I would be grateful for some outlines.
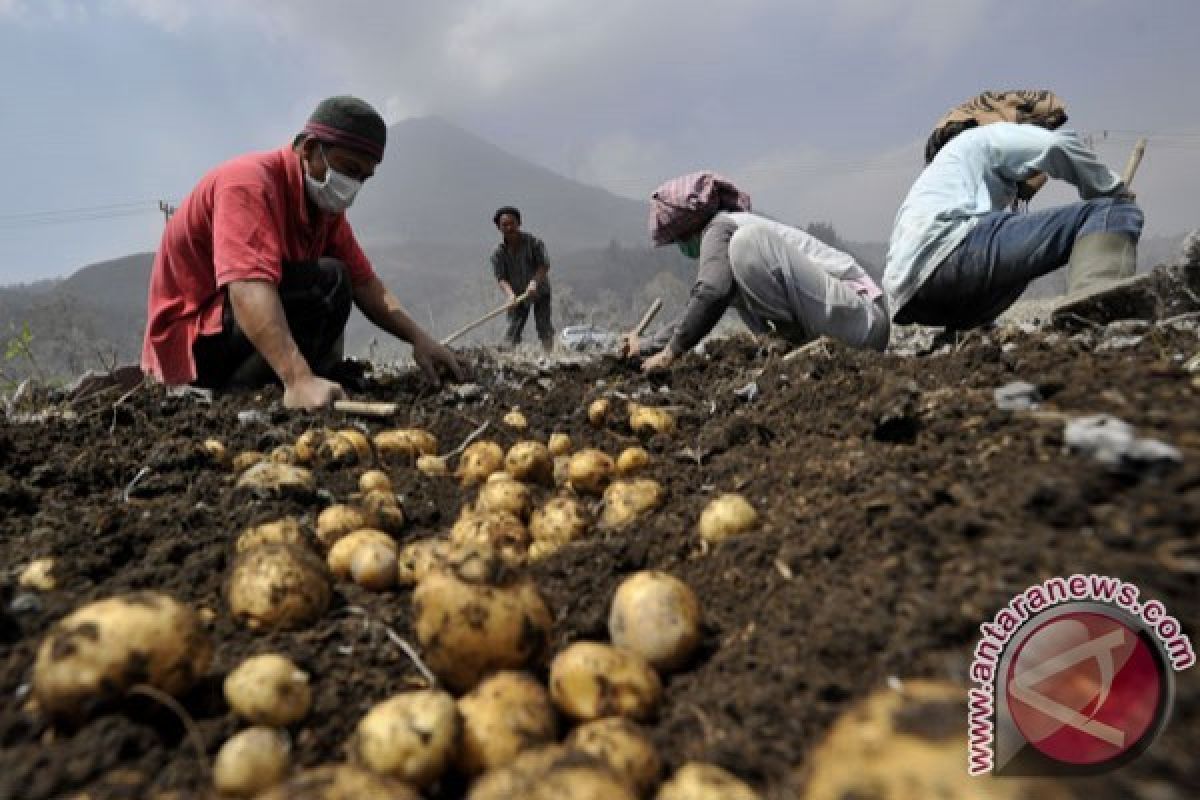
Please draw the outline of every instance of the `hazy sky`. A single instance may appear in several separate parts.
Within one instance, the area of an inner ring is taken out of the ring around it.
[[[1200,226],[1200,46],[1200,2],[1193,0],[730,0],[439,0],[0,0],[0,97],[4,176],[0,200],[0,284],[64,275],[89,262],[156,247],[162,223],[158,199],[177,203],[207,169],[229,156],[286,142],[321,97],[352,92],[376,104],[390,121],[436,113],[514,153],[574,178],[641,200],[662,178],[705,166],[722,170],[754,195],[757,206],[794,223],[828,219],[848,238],[885,240],[896,208],[921,164],[922,142],[943,110],[985,88],[1052,88],[1067,101],[1071,127],[1095,135],[1100,154],[1119,171],[1138,132],[1151,140],[1136,186],[1147,215],[1147,233],[1177,233]],[[1042,201],[1071,199],[1061,190]]]

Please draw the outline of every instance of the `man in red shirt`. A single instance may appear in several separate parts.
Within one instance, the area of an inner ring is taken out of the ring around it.
[[[450,351],[433,339],[407,314],[394,295],[379,281],[343,213],[383,158],[387,126],[375,110],[359,99],[341,96],[324,99],[290,147],[235,158],[208,173],[169,219],[151,273],[141,368],[168,385],[191,384],[209,388],[266,383],[273,372],[283,384],[286,408],[317,409],[345,396],[342,386],[322,376],[339,360],[341,339],[353,302],[374,325],[412,344],[414,360],[434,383],[443,368],[462,381],[462,369]]]

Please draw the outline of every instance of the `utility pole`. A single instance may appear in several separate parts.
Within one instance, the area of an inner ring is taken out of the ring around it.
[[[178,208],[164,201],[159,200],[159,209],[164,215],[164,223],[166,223]]]

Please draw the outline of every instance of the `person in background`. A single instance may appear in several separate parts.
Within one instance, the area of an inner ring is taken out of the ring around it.
[[[520,211],[512,206],[505,206],[494,212],[493,221],[502,238],[490,258],[494,276],[511,305],[508,314],[508,324],[504,339],[505,346],[513,347],[520,343],[531,305],[534,313],[537,334],[546,353],[552,351],[554,344],[554,331],[551,318],[551,289],[548,279],[549,267],[544,243],[538,238],[521,230],[522,219]]]
[[[992,322],[1018,299],[1032,280],[1068,265],[1068,299],[1055,313],[1070,311],[1073,304],[1134,274],[1143,215],[1118,175],[1103,165],[1074,132],[1054,129],[1067,119],[1062,110],[1033,98],[1024,109],[1004,118],[1016,121],[985,121],[939,127],[927,148],[928,165],[917,179],[897,214],[888,251],[883,282],[897,324],[917,323],[962,331]],[[1019,200],[1029,199],[1045,177],[1062,179],[1076,186],[1083,201],[1050,210],[1022,213],[1009,209]],[[992,93],[990,107],[999,109],[1006,93]]]
[[[714,172],[695,172],[665,182],[652,194],[649,227],[655,245],[676,243],[685,255],[699,261],[698,274],[682,317],[647,339],[628,332],[622,338],[620,353],[625,358],[643,358],[643,372],[664,370],[711,331],[727,309],[733,305],[752,332],[763,333],[769,328],[796,345],[826,334],[856,348],[884,350],[889,342],[890,325],[881,290],[852,256],[832,248],[804,231],[751,212],[751,198]]]
[[[462,380],[463,371],[453,354],[426,334],[378,278],[356,239],[344,213],[384,157],[386,123],[372,107],[360,99],[341,95],[322,100],[291,144],[280,149],[241,156],[219,166],[204,176],[168,221],[153,264],[148,293],[148,318],[141,359],[143,371],[170,385],[191,384],[212,389],[261,385],[278,378],[284,389],[283,402],[287,408],[318,409],[346,396],[341,386],[328,377],[341,359],[341,342],[352,305],[356,305],[373,324],[413,345],[413,358],[430,380],[438,381],[441,369]]]

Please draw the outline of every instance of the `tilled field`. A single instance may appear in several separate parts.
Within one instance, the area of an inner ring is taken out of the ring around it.
[[[1024,587],[1048,577],[1082,572],[1121,576],[1164,603],[1193,637],[1200,631],[1200,581],[1195,558],[1166,558],[1200,549],[1200,381],[1182,365],[1200,346],[1193,320],[1173,325],[1082,334],[1003,328],[921,357],[818,350],[787,360],[745,337],[711,344],[707,356],[687,356],[670,375],[650,381],[608,357],[546,369],[476,354],[473,378],[484,390],[473,398],[430,388],[411,375],[368,376],[356,398],[399,401],[400,415],[384,421],[283,413],[276,388],[204,403],[151,388],[95,395],[44,421],[0,422],[0,534],[5,582],[0,632],[0,798],[201,796],[208,786],[204,767],[176,718],[145,698],[133,698],[71,729],[52,726],[28,704],[28,684],[36,646],[52,623],[82,603],[133,589],[158,589],[213,613],[209,626],[216,652],[209,676],[180,700],[196,722],[209,758],[241,725],[221,696],[222,677],[248,655],[270,649],[287,654],[313,677],[314,709],[291,730],[295,764],[341,762],[354,727],[371,705],[420,682],[420,672],[374,621],[413,641],[409,590],[374,593],[339,582],[330,613],[301,632],[253,633],[232,620],[222,594],[235,536],[248,525],[295,513],[310,524],[323,505],[350,496],[364,467],[317,466],[318,497],[262,500],[234,491],[231,472],[212,465],[197,445],[216,436],[234,453],[285,444],[313,426],[424,427],[449,451],[481,425],[502,446],[559,432],[613,454],[639,441],[656,457],[647,473],[667,489],[666,505],[627,530],[592,534],[530,568],[555,618],[549,655],[580,639],[607,641],[608,603],[624,575],[647,568],[666,570],[692,586],[703,604],[704,642],[688,669],[667,678],[664,702],[649,730],[668,769],[694,759],[723,765],[771,798],[802,796],[806,761],[836,718],[890,678],[934,677],[964,685],[979,625]],[[1200,797],[1200,670],[1179,674],[1174,716],[1153,749],[1128,768],[1075,790],[1091,799]],[[1182,451],[1182,465],[1152,472],[1111,470],[1064,447],[1064,418],[1108,412]],[[403,538],[442,533],[472,498],[452,477],[433,478],[406,467],[390,467],[389,474],[411,521]],[[701,548],[696,526],[703,505],[725,490],[743,493],[761,514],[757,530],[714,548]],[[671,408],[680,421],[676,433],[638,439],[620,414],[605,428],[589,426],[584,409],[603,395]],[[992,390],[1018,379],[1038,386],[1045,400],[1032,412],[997,409]],[[53,556],[56,590],[34,593],[17,587],[14,578],[28,561]],[[451,777],[429,797],[462,797],[466,785]],[[515,406],[530,422],[522,435],[500,421]]]

